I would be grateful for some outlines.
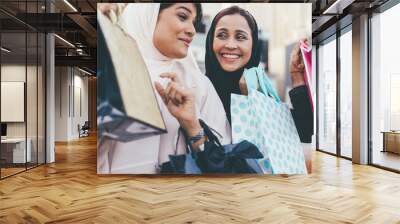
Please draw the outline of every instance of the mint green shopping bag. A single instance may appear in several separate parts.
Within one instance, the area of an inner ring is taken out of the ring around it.
[[[306,170],[303,151],[299,137],[289,108],[287,104],[281,102],[279,97],[268,78],[263,69],[257,67],[245,70],[244,74],[249,94],[248,96],[232,94],[231,97],[232,138],[234,143],[244,140],[251,142],[256,145],[263,154],[265,158],[257,160],[265,173],[280,174],[305,174]],[[257,90],[258,85],[260,90]]]

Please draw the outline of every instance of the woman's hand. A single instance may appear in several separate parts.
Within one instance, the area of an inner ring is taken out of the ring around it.
[[[107,15],[110,11],[114,10],[114,12],[117,8],[117,4],[115,3],[101,3],[99,4],[98,5],[98,10],[104,14]]]
[[[163,78],[168,78],[171,80],[168,84],[167,88],[164,89],[162,85],[158,82],[155,82],[155,87],[157,91],[160,95],[164,103],[167,107],[170,113],[177,119],[180,124],[185,130],[190,138],[194,136],[201,130],[200,124],[196,115],[195,104],[195,95],[193,89],[188,89],[183,86],[178,76],[174,73],[164,73],[159,76]]]
[[[300,47],[300,43],[298,43],[294,48],[291,53],[290,62],[290,67],[289,69],[291,77],[292,83],[292,87],[294,88],[300,86],[305,85],[304,78],[305,66],[303,61],[301,52]],[[307,43],[307,39],[303,39],[304,42]]]
[[[99,4],[98,5],[98,10],[105,15],[112,21],[117,21],[117,17],[121,14],[124,8],[126,7],[127,3],[101,3]]]
[[[239,85],[240,91],[242,95],[248,95],[248,91],[246,81],[244,76],[243,74],[239,81]]]

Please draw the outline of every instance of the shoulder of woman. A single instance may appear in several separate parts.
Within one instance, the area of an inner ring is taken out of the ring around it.
[[[207,85],[208,86],[212,85],[211,81],[210,80],[205,74],[201,74],[199,77],[200,81],[203,85]]]
[[[207,99],[210,94],[210,89],[212,86],[212,84],[208,78],[203,74],[201,73],[194,76],[191,76],[190,80],[187,80],[187,87],[192,88],[193,88],[196,96],[196,100],[198,104],[199,104],[201,108],[207,100]]]
[[[203,95],[210,100],[211,99],[212,101],[215,97],[215,99],[219,99],[217,93],[213,84],[209,78],[205,75],[202,75],[200,79],[201,79],[202,84],[202,88],[204,92],[204,94]]]

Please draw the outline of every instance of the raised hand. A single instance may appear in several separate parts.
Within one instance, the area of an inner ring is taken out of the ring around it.
[[[297,87],[305,84],[303,76],[305,71],[305,66],[302,57],[300,47],[300,43],[298,43],[294,48],[291,53],[290,61],[290,65],[289,69],[291,77],[293,89],[295,87]],[[303,39],[304,42],[307,43],[307,39]]]
[[[105,15],[112,21],[115,22],[118,20],[117,18],[122,12],[125,7],[126,7],[127,3],[99,3],[98,6],[98,10]]]
[[[247,83],[246,82],[244,75],[242,75],[239,81],[239,88],[242,95],[248,95]]]

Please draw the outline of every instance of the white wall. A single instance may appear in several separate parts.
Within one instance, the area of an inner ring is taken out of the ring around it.
[[[68,67],[56,67],[55,70],[55,141],[68,141],[68,119],[69,115],[68,110],[69,104],[68,102],[69,98],[68,93],[68,89],[70,82],[69,80],[70,78],[68,74]]]
[[[78,136],[78,130],[77,128],[78,124],[83,125],[85,121],[88,121],[88,77],[84,77],[80,75],[84,74],[79,71],[79,70],[75,70],[74,81],[73,86],[74,84],[74,97],[73,95],[74,101],[73,115],[72,124],[72,135],[74,136]],[[78,75],[75,73],[78,71]]]
[[[25,65],[11,64],[6,64],[1,66],[1,81],[20,82],[26,82],[25,78],[27,71],[29,75],[36,74],[36,66],[29,66],[25,67]],[[28,106],[31,106],[30,110],[27,111],[27,119],[29,123],[28,126],[28,138],[31,132],[33,132],[29,130],[36,130],[36,123],[37,117],[36,113],[32,113],[32,107],[36,111],[36,87],[34,88],[27,88],[27,102]],[[7,137],[25,137],[25,130],[26,122],[7,122]],[[28,80],[30,85],[36,85],[36,81]],[[1,110],[6,110],[10,108],[1,108]],[[33,120],[35,124],[32,124]],[[30,103],[34,102],[34,104]]]
[[[12,65],[10,64],[8,65],[2,65],[1,68],[1,81],[18,81],[25,82],[26,69],[25,65],[20,65],[16,64]],[[25,137],[25,122],[9,122],[11,123],[7,123],[7,137]],[[7,110],[7,108],[1,108],[1,110]],[[28,69],[29,71],[29,66]]]
[[[84,73],[80,72],[78,69],[70,67],[56,67],[56,75],[55,108],[56,131],[55,136],[55,141],[67,141],[79,138],[78,128],[78,124],[82,126],[88,119],[88,78],[84,76]]]

